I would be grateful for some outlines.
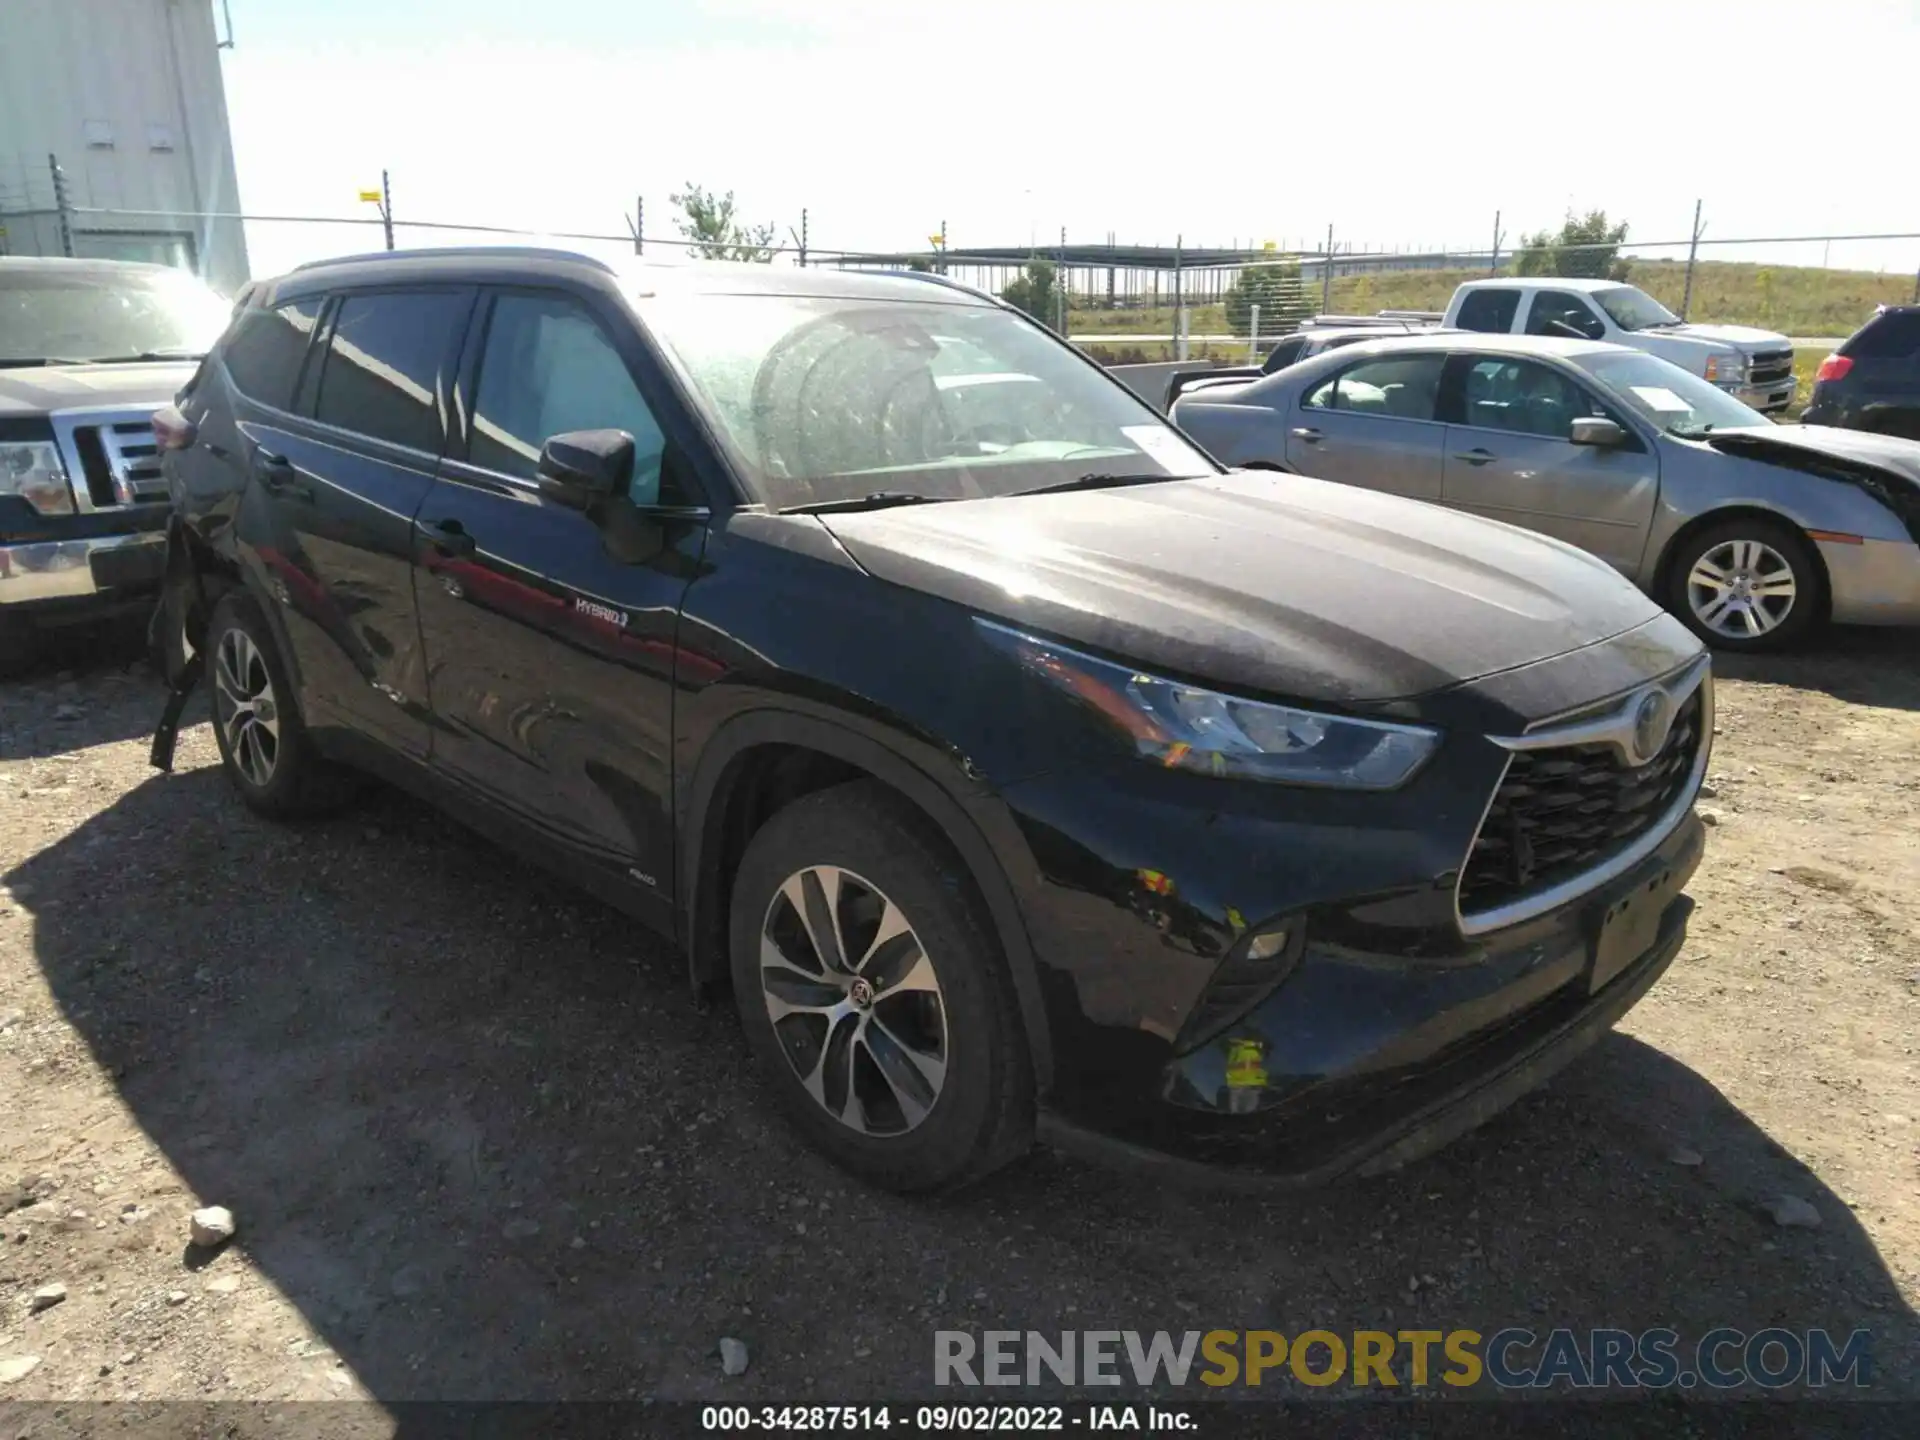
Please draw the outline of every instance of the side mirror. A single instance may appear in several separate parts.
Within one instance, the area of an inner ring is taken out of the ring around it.
[[[552,437],[543,445],[535,476],[542,494],[562,505],[583,511],[598,502],[626,493],[636,461],[634,436],[622,430],[603,429],[570,432]]]
[[[1615,421],[1601,417],[1582,417],[1572,422],[1569,438],[1575,444],[1607,448],[1613,448],[1623,445],[1627,439],[1626,431]]]

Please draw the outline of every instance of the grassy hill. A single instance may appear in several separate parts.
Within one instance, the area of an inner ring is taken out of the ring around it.
[[[1753,325],[1796,336],[1833,337],[1849,335],[1882,303],[1907,303],[1913,298],[1914,281],[1911,275],[1730,262],[1701,262],[1696,268],[1690,320]],[[1443,310],[1458,283],[1485,275],[1479,271],[1399,271],[1336,278],[1332,288],[1331,310],[1342,313],[1369,313],[1383,309]],[[1072,311],[1069,329],[1076,338],[1108,334],[1171,332],[1172,310],[1086,310]],[[1629,279],[1677,312],[1684,287],[1685,263],[1665,260],[1633,260]],[[1194,308],[1190,324],[1194,334],[1225,333],[1228,327],[1221,305]]]

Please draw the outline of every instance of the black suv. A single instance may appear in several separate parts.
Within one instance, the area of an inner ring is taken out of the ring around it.
[[[1875,315],[1820,364],[1803,422],[1864,430],[1920,440],[1920,305],[1880,306]]]
[[[1681,945],[1703,830],[1690,811],[1712,736],[1712,692],[1700,643],[1604,564],[1555,541],[1391,496],[1293,477],[1224,472],[1128,390],[1017,311],[939,278],[752,266],[610,267],[559,252],[462,250],[341,259],[263,283],[160,428],[175,511],[166,598],[176,714],[200,656],[210,671],[217,740],[232,785],[260,813],[289,817],[339,800],[345,772],[371,771],[427,796],[678,941],[697,987],[729,980],[752,1048],[798,1127],[848,1167],[900,1189],[959,1183],[1021,1152],[1034,1134],[1247,1169],[1295,1183],[1394,1164],[1489,1116],[1603,1031],[1657,979]]]

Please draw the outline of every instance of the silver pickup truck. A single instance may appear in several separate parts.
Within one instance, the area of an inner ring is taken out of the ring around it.
[[[1615,281],[1561,277],[1491,278],[1461,284],[1443,315],[1434,317],[1441,326],[1470,331],[1604,341],[1651,353],[1709,381],[1764,414],[1774,415],[1790,407],[1796,388],[1793,345],[1785,335],[1746,326],[1695,324],[1683,321],[1642,289]]]
[[[71,624],[152,608],[164,565],[167,496],[150,417],[192,377],[197,361],[223,328],[230,304],[192,276],[158,266],[109,261],[0,257],[0,674],[22,668],[44,649],[44,642]]]

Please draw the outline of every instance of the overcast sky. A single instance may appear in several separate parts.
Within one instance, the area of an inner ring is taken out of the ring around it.
[[[1420,3],[1264,0],[1165,5],[1075,0],[230,0],[237,43],[224,62],[243,204],[250,213],[370,216],[355,195],[391,170],[396,217],[621,233],[637,192],[646,196],[648,233],[671,233],[668,197],[684,179],[736,193],[747,216],[796,227],[806,206],[816,249],[922,246],[944,219],[954,246],[1068,239],[1300,245],[1327,230],[1364,247],[1487,246],[1497,208],[1509,235],[1556,223],[1568,206],[1604,208],[1645,241],[1685,238],[1696,197],[1705,201],[1709,238],[1920,231],[1920,196],[1911,179],[1920,0],[1832,0],[1817,6],[1760,0],[1643,0]],[[254,273],[379,242],[377,229],[250,226]],[[1830,264],[1910,270],[1920,265],[1920,240],[1832,246]],[[1705,254],[1819,264],[1820,245]]]

